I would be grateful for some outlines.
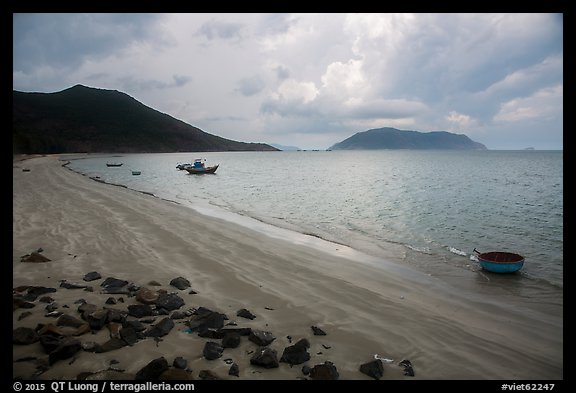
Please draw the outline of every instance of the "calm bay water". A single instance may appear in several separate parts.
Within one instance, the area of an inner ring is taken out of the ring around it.
[[[448,151],[382,150],[377,151],[285,152],[243,152],[100,155],[72,161],[69,168],[109,182],[119,184],[191,206],[203,206],[252,217],[267,223],[316,236],[431,273],[459,278],[463,271],[480,271],[473,250],[514,252],[526,256],[525,266],[515,280],[515,287],[534,286],[563,290],[563,151]],[[208,165],[221,164],[215,175],[191,175],[174,167],[179,163],[190,162],[195,158],[206,158]],[[107,168],[105,162],[122,161],[123,167]],[[141,170],[141,176],[132,176],[131,170]]]

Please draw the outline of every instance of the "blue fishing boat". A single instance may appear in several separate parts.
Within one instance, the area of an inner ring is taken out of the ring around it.
[[[518,254],[507,252],[493,252],[481,253],[474,248],[474,252],[478,253],[478,259],[482,268],[491,272],[498,273],[512,273],[518,271],[523,267],[525,259],[524,257]]]
[[[219,164],[214,166],[206,167],[204,163],[205,159],[196,159],[193,164],[188,166],[185,166],[182,168],[191,174],[214,174],[217,169],[218,169],[219,165]]]

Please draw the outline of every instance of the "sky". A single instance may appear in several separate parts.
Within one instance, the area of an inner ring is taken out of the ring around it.
[[[237,141],[274,143],[308,149],[326,149],[358,132],[384,127],[426,132],[441,130],[463,134],[491,149],[563,149],[563,14],[510,14],[467,13],[365,14],[194,13],[190,14],[75,14],[13,14],[13,90],[29,92],[57,92],[78,84],[124,92],[144,104],[212,134]]]

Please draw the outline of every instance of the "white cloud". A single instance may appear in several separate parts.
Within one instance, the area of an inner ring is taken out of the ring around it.
[[[545,88],[539,90],[534,94],[528,97],[517,98],[501,104],[500,111],[494,116],[494,120],[498,122],[518,122],[540,118],[547,118],[554,116],[561,115],[563,111],[563,84],[551,87]]]
[[[470,116],[454,111],[450,111],[448,115],[444,118],[452,125],[449,131],[459,131],[466,130],[476,125],[477,121]]]

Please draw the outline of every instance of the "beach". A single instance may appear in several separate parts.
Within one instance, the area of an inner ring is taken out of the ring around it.
[[[459,379],[554,380],[563,378],[563,320],[561,307],[540,307],[454,289],[431,275],[390,264],[376,266],[345,246],[302,235],[291,235],[286,231],[269,235],[222,219],[206,216],[179,204],[122,187],[98,182],[63,167],[59,156],[48,156],[13,162],[13,288],[36,285],[58,289],[50,294],[60,311],[80,319],[75,302],[81,299],[100,306],[110,297],[124,300],[109,307],[125,311],[128,306],[139,304],[135,297],[102,293],[101,281],[112,276],[140,287],[177,293],[186,303],[180,310],[205,308],[224,314],[239,326],[273,333],[275,340],[267,345],[281,356],[285,348],[304,338],[309,342],[310,361],[294,366],[281,362],[278,367],[266,368],[251,364],[250,359],[262,347],[242,336],[239,347],[225,348],[221,357],[208,361],[202,353],[207,341],[218,341],[190,333],[186,318],[174,320],[174,328],[159,340],[148,337],[118,349],[100,353],[82,350],[38,373],[38,360],[47,356],[40,342],[13,346],[13,378],[76,379],[79,374],[106,370],[112,365],[134,375],[151,361],[164,356],[170,365],[176,357],[186,358],[190,376],[198,380],[201,370],[210,370],[223,379],[286,379],[309,378],[300,370],[304,364],[311,367],[330,361],[337,369],[340,379],[372,379],[358,369],[377,355],[384,360],[382,379]],[[45,304],[34,299],[34,308],[14,310],[12,328],[29,327],[56,322],[54,317],[46,316]],[[76,337],[81,342],[105,343],[112,333],[105,327]],[[39,249],[50,262],[21,262],[21,257]],[[178,289],[168,283],[180,276],[190,281],[192,292]],[[92,286],[92,290],[60,288],[62,280]],[[96,270],[103,278],[85,283],[82,277]],[[409,359],[415,375],[405,375],[405,368],[398,363]],[[257,316],[251,320],[236,315],[243,308]],[[239,366],[238,376],[228,375],[231,361]],[[327,335],[315,335],[311,326],[320,327]],[[32,313],[21,319],[24,311]],[[158,315],[152,325],[162,320]]]

